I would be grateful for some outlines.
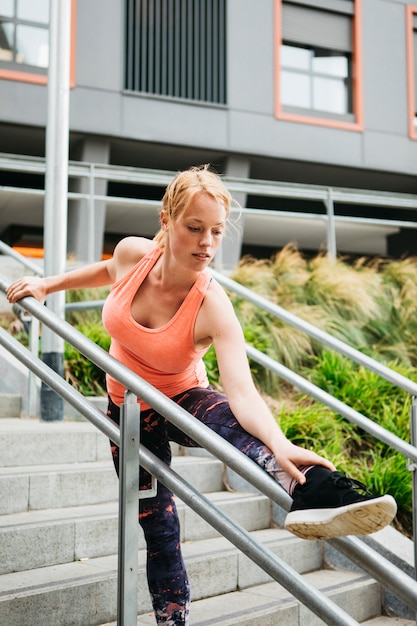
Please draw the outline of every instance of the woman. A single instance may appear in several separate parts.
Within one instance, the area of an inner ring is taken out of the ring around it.
[[[205,166],[179,173],[167,187],[160,212],[161,229],[153,240],[129,236],[116,245],[113,258],[63,274],[44,278],[25,277],[14,282],[7,290],[8,300],[13,303],[26,296],[33,296],[41,301],[54,291],[113,285],[103,309],[103,323],[112,338],[110,353],[260,465],[293,496],[294,504],[285,522],[289,530],[304,538],[327,538],[351,533],[364,534],[378,530],[390,522],[396,513],[396,504],[391,496],[376,497],[358,492],[364,486],[339,474],[331,462],[310,451],[294,445],[284,435],[253,383],[246,355],[243,333],[230,301],[222,287],[211,277],[208,268],[223,238],[232,201],[231,196],[218,176]],[[180,549],[178,518],[172,493],[159,483],[157,497],[140,501],[139,521],[144,531],[148,553],[148,582],[157,624],[176,626],[188,624],[189,602],[189,585]],[[141,400],[141,442],[169,465],[171,460],[169,440],[191,447],[196,444]],[[210,388],[202,358],[212,343],[216,353],[224,395]],[[108,375],[107,384],[109,399],[108,414],[114,421],[119,422],[119,409],[124,397],[124,387]],[[118,448],[112,444],[114,464],[118,472]],[[141,471],[141,488],[146,487],[148,477]]]

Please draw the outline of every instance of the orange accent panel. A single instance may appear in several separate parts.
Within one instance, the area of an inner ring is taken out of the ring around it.
[[[275,0],[274,10],[275,46],[274,50],[275,70],[275,117],[281,120],[342,129],[351,131],[362,132],[364,128],[363,115],[363,73],[362,69],[363,65],[362,38],[362,19],[361,4],[362,0],[354,0],[353,39],[353,89],[354,99],[353,104],[354,114],[356,118],[355,122],[340,121],[332,119],[318,117],[284,112],[281,106],[279,81],[280,75],[280,47],[282,43],[282,23],[281,19],[282,11],[282,0]]]
[[[25,257],[34,258],[44,258],[44,249],[42,248],[29,247],[19,246],[12,246],[13,250],[14,250],[20,254]],[[102,253],[101,258],[103,260],[107,260],[112,258],[112,254],[106,253]]]
[[[47,84],[47,75],[42,75],[34,74],[12,70],[0,69],[0,79],[24,82],[28,82],[36,84],[45,85]]]
[[[71,13],[71,25],[70,48],[71,46],[70,55],[70,89],[74,88],[76,84],[76,19],[77,11],[76,0],[72,0]]]
[[[13,250],[14,250],[20,254],[25,257],[34,258],[44,258],[44,252],[43,248],[24,247],[20,246],[13,246]]]
[[[42,85],[47,85],[47,74],[42,75],[34,74],[22,71],[4,69],[0,68],[0,79],[24,82]],[[76,84],[75,79],[76,39],[76,0],[72,0],[71,9],[71,46],[70,69],[70,88],[74,88]]]
[[[417,129],[414,124],[415,114],[416,116],[415,89],[415,79],[414,56],[414,38],[413,15],[417,13],[417,7],[413,6],[407,5],[406,10],[406,46],[407,68],[408,107],[408,119],[409,137],[412,139],[417,139]]]

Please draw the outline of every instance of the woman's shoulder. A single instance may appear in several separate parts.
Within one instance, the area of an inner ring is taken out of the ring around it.
[[[156,243],[152,240],[142,237],[128,236],[119,241],[114,250],[113,255],[113,261],[117,270],[117,274],[123,274],[133,267],[147,254],[151,251],[156,248]]]
[[[221,285],[212,277],[209,284],[204,300],[203,305],[207,314],[213,319],[218,320],[230,315],[234,315],[234,310],[229,297]]]
[[[229,338],[233,341],[240,340],[242,330],[237,318],[231,301],[227,294],[221,285],[212,277],[199,312],[196,325],[196,338],[203,342],[207,342],[207,338],[218,347],[221,341],[225,341]]]

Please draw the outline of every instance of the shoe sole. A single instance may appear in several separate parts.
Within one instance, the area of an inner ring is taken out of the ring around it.
[[[380,497],[335,508],[298,510],[288,513],[285,523],[285,528],[295,535],[304,539],[327,539],[349,535],[366,535],[379,531],[391,522],[397,513],[397,506],[393,497],[389,495]]]

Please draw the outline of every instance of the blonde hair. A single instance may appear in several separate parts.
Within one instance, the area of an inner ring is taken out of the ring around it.
[[[168,184],[163,197],[161,211],[165,211],[168,223],[174,222],[187,210],[196,194],[201,193],[209,195],[224,205],[226,212],[226,217],[229,216],[232,203],[232,197],[219,176],[214,172],[209,170],[210,164],[192,167],[187,170],[178,173],[176,177]],[[160,229],[154,238],[159,248],[163,248],[165,244],[166,230]]]

